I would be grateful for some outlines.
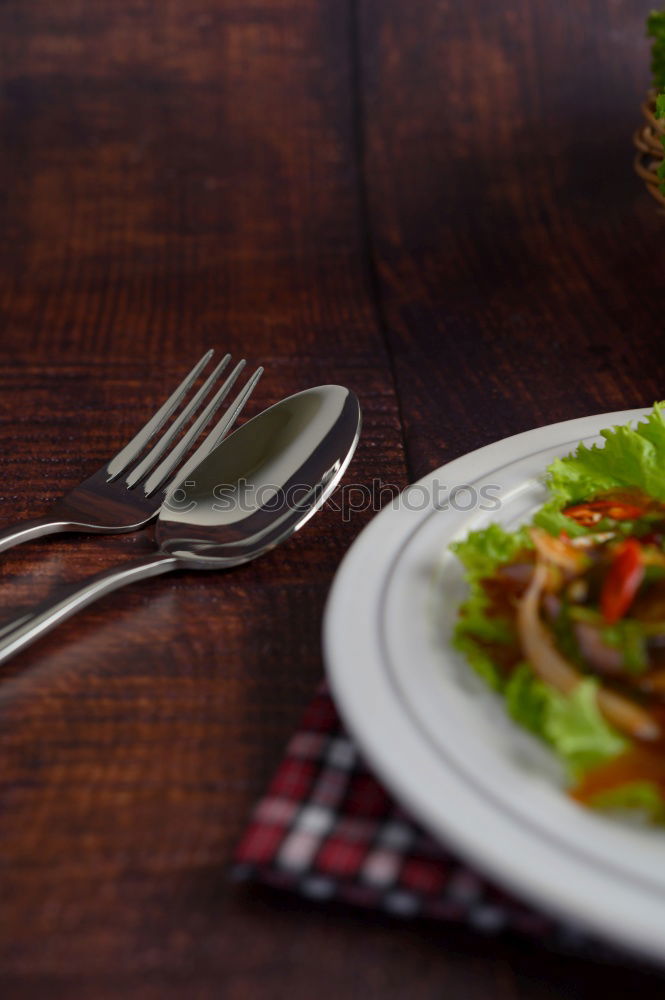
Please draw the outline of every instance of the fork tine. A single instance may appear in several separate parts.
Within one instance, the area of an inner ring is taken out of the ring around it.
[[[190,429],[162,461],[144,484],[145,495],[150,497],[159,487],[173,472],[177,468],[177,464],[206,427],[229,392],[245,366],[247,361],[242,360],[236,366],[208,405]]]
[[[264,367],[259,367],[253,374],[234,402],[210,433],[193,456],[198,464],[220,443],[240,414],[264,371]]]
[[[222,372],[227,366],[231,358],[231,354],[226,354],[219,363],[177,418],[144,458],[132,471],[126,479],[127,488],[131,488],[143,479],[156,464],[159,458],[186,424],[188,420],[208,394],[211,388],[218,380]]]
[[[242,411],[264,371],[264,367],[259,367],[253,374],[235,400],[217,424],[168,485],[165,490],[167,494],[182,481],[210,454],[232,427]]]
[[[214,354],[214,350],[208,350],[178,386],[173,393],[137,434],[117,454],[108,464],[107,472],[111,480],[122,473],[140,453],[151,438],[163,425],[170,415],[177,407],[191,385]]]

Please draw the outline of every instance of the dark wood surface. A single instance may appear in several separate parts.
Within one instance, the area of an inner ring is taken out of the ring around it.
[[[311,384],[337,380],[358,391],[366,417],[363,439],[346,481],[404,483],[471,448],[549,421],[648,403],[664,395],[662,294],[665,222],[632,173],[630,137],[649,78],[643,22],[651,3],[638,0],[412,0],[4,0],[0,5],[0,519],[34,515],[126,440],[200,351],[212,344],[268,366],[249,411]],[[517,1000],[663,994],[664,980],[656,971],[551,954],[534,944],[309,905],[268,891],[239,892],[229,886],[224,870],[251,808],[322,672],[318,636],[326,592],[340,558],[370,515],[357,513],[348,524],[327,510],[284,549],[231,575],[161,578],[108,597],[2,668],[0,692],[0,985],[3,997],[280,998],[394,997]],[[47,593],[56,582],[118,563],[150,547],[143,536],[30,544],[3,557],[0,578],[3,618]]]

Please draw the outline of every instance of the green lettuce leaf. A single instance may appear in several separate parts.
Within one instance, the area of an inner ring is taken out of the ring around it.
[[[472,532],[463,540],[452,544],[451,548],[465,567],[465,578],[469,585],[469,596],[461,606],[453,637],[453,646],[465,655],[471,666],[492,689],[500,690],[503,685],[502,675],[483,645],[489,643],[507,644],[515,641],[514,623],[507,618],[488,613],[488,599],[480,581],[494,573],[498,566],[510,561],[523,549],[532,545],[525,527],[515,532],[508,532],[497,524],[492,524],[485,529]]]
[[[553,461],[547,471],[547,486],[558,509],[593,496],[601,491],[615,488],[636,487],[656,499],[665,500],[665,418],[663,412],[665,403],[656,403],[652,411],[635,427],[623,425],[601,431],[605,445],[587,446],[581,443],[571,455]]]
[[[458,624],[453,637],[452,644],[455,649],[463,654],[471,667],[492,690],[500,691],[503,683],[503,679],[498,668],[489,654],[464,627]]]
[[[460,608],[460,616],[456,624],[453,637],[453,647],[465,655],[469,663],[488,685],[496,690],[500,690],[503,682],[502,675],[486,649],[484,644],[507,644],[515,640],[514,624],[507,618],[488,614],[487,598],[480,585],[472,586],[471,594]]]
[[[616,730],[607,723],[601,714],[597,704],[598,683],[592,679],[584,679],[575,689],[572,694],[566,697],[549,689],[549,704],[545,719],[544,730],[546,738],[566,762],[572,775],[577,779],[588,770],[618,755],[627,748],[627,742]]]
[[[546,741],[546,718],[548,710],[550,690],[536,676],[528,664],[522,663],[512,673],[506,685],[504,694],[508,713],[517,723]]]
[[[493,523],[484,529],[470,532],[465,539],[451,544],[450,548],[458,557],[466,569],[465,579],[472,584],[493,574],[497,567],[512,560],[522,549],[533,547],[525,526],[514,532],[508,532],[499,524]]]
[[[590,802],[592,807],[600,810],[632,814],[641,819],[645,819],[655,823],[665,823],[665,801],[658,787],[647,780],[634,782],[597,794]]]
[[[565,763],[571,776],[577,779],[588,770],[617,756],[626,749],[627,744],[623,737],[605,721],[597,706],[598,683],[592,679],[583,680],[570,696],[563,696],[542,682],[527,664],[522,664],[512,674],[505,688],[506,708],[513,719],[552,746]]]
[[[496,643],[507,644],[515,638],[515,630],[511,621],[504,617],[487,614],[487,600],[483,590],[475,590],[471,597],[462,605],[460,623],[463,627],[464,633],[487,643]]]

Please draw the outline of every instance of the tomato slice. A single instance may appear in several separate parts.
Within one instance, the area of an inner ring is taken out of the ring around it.
[[[584,527],[590,527],[596,524],[605,517],[619,521],[636,519],[644,513],[644,508],[619,501],[607,500],[599,500],[571,506],[563,511],[564,514]]]
[[[601,591],[600,606],[603,617],[608,624],[612,624],[621,619],[626,613],[634,599],[644,576],[644,568],[640,545],[635,538],[629,538],[618,547],[608,571]]]

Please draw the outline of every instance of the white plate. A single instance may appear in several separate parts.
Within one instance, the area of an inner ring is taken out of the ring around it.
[[[396,503],[385,508],[360,535],[341,565],[331,591],[324,621],[324,648],[331,687],[342,716],[371,765],[395,794],[429,830],[489,875],[539,907],[610,940],[662,960],[665,956],[665,830],[641,827],[586,811],[565,796],[560,766],[544,746],[508,721],[499,698],[490,693],[450,645],[451,629],[465,589],[459,564],[447,550],[450,541],[493,520],[511,526],[528,519],[547,496],[540,479],[553,457],[566,454],[581,440],[594,441],[600,429],[642,417],[648,410],[630,410],[577,419],[523,433],[475,451],[444,466],[407,489]],[[451,488],[469,484],[477,490],[491,485],[501,501],[500,510],[459,510],[474,499],[469,491],[457,493],[454,506],[438,510],[431,502],[438,481],[440,501]]]

